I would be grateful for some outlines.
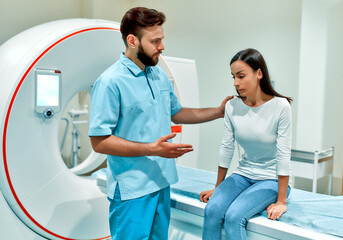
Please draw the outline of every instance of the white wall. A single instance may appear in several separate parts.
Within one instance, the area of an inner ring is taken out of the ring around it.
[[[319,0],[315,1],[307,0],[303,0],[302,15],[301,38],[300,63],[299,88],[299,99],[297,125],[297,148],[310,151],[321,150],[323,143],[323,129],[322,127],[325,116],[323,115],[324,111],[324,97],[326,73],[327,43],[328,9],[331,4],[332,0]],[[311,141],[307,140],[311,134]]]
[[[81,17],[82,13],[82,0],[28,0],[30,1],[22,0],[0,0],[0,45],[7,40],[17,34],[27,29],[36,25],[50,21],[61,19],[70,18],[77,18]]]
[[[326,58],[325,71],[324,109],[323,113],[324,119],[322,127],[323,131],[323,148],[327,148],[331,146],[335,146],[334,177],[334,183],[333,181],[334,195],[343,194],[342,174],[343,166],[343,109],[342,105],[343,73],[342,61],[343,51],[343,1],[341,0],[330,5],[327,11],[327,38],[326,45],[327,49]]]
[[[301,46],[300,57],[299,88],[298,100],[299,99],[297,119],[296,142],[296,148],[308,151],[323,150],[333,146],[335,147],[333,194],[337,195],[341,193],[342,176],[343,140],[342,136],[343,132],[342,124],[343,120],[343,110],[341,106],[341,90],[343,86],[341,79],[342,74],[341,59],[343,52],[343,33],[342,29],[343,25],[343,0],[302,0],[302,7]],[[327,192],[327,179],[321,179],[322,183],[319,186],[319,192]],[[307,185],[312,184],[309,181]]]
[[[121,22],[121,20],[123,16],[126,12],[128,10],[131,8],[131,0],[82,0],[83,3],[82,8],[83,17],[90,18],[100,19],[113,20],[111,21]]]

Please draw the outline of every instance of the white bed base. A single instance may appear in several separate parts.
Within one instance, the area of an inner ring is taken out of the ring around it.
[[[171,193],[172,204],[171,219],[169,231],[169,239],[174,240],[197,240],[201,239],[203,220],[203,214],[206,204],[195,199],[177,194]],[[270,239],[293,240],[342,240],[342,238],[309,230],[293,225],[277,221],[270,220],[262,216],[258,216],[249,220],[247,227],[247,238],[251,240],[272,240]],[[223,230],[223,240],[225,235]]]
[[[171,218],[169,230],[169,240],[201,240],[204,210],[207,203],[202,202],[199,200],[171,192]],[[247,240],[270,240],[274,239],[287,240],[343,240],[342,238],[301,228],[297,226],[277,221],[270,220],[262,216],[258,216],[249,220],[247,227]],[[97,181],[97,185],[104,194],[106,193],[106,177],[103,171],[102,172],[98,171],[98,174],[94,174],[92,178]],[[225,239],[224,230],[223,232],[223,239]]]

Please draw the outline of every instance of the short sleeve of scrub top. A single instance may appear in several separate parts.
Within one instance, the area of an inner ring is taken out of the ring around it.
[[[89,136],[103,136],[112,135],[115,131],[117,125],[120,112],[119,92],[115,85],[111,85],[109,80],[101,79],[103,80],[98,79],[95,83],[93,87],[93,91],[91,97],[91,112],[90,117]]]

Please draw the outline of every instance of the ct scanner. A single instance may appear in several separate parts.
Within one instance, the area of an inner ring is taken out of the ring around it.
[[[1,122],[0,199],[0,239],[36,240],[45,239],[59,239],[72,240],[90,239],[99,240],[109,238],[108,219],[108,202],[105,195],[92,179],[78,175],[95,169],[105,160],[105,156],[92,152],[83,163],[72,169],[68,169],[61,157],[58,139],[60,121],[64,109],[72,97],[82,90],[90,91],[93,83],[102,72],[117,60],[124,49],[118,23],[103,20],[71,19],[52,22],[34,27],[21,33],[9,40],[0,47],[0,109]],[[165,57],[158,64],[164,69],[168,76],[178,87],[177,93],[183,106],[199,107],[197,78],[194,61]],[[182,141],[192,144],[198,150],[198,125],[183,126]],[[182,165],[196,167],[197,151],[177,160]],[[49,90],[50,95],[43,95]]]

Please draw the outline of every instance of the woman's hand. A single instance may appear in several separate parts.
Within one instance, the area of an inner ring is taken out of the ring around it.
[[[283,213],[284,213],[288,210],[287,209],[286,203],[279,202],[275,202],[277,203],[272,204],[267,208],[268,218],[274,220],[279,219]]]
[[[212,195],[215,189],[211,189],[213,190],[204,191],[200,193],[200,200],[207,203],[210,198]]]

